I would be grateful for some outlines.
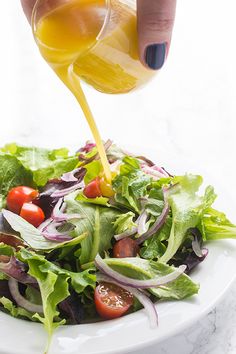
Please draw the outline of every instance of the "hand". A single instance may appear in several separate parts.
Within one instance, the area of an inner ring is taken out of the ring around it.
[[[34,6],[37,0],[21,0],[21,3],[25,14],[29,22],[31,21],[31,16],[33,9]]]
[[[175,16],[176,0],[137,0],[138,27],[139,45],[139,53],[141,62],[146,66],[154,70],[160,69],[163,65],[167,56],[169,49],[174,21]]]
[[[154,70],[160,69],[163,65],[167,56],[169,49],[174,21],[175,16],[176,0],[137,0],[138,27],[139,45],[139,53],[141,62],[146,66]],[[33,7],[36,1],[37,0],[21,0],[22,6],[27,17],[30,22]]]

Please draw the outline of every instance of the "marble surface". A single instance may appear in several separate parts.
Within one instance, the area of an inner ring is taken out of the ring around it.
[[[236,354],[236,281],[226,294],[224,298],[208,315],[203,317],[204,318],[180,334],[154,346],[135,352],[137,354],[174,354]]]
[[[235,156],[236,148],[236,102],[235,98],[236,84],[235,12],[236,8],[235,0],[222,1],[218,0],[180,0],[178,6],[176,23],[170,55],[164,68],[150,85],[132,94],[117,97],[102,95],[87,87],[85,89],[104,139],[108,137],[126,147],[136,146],[141,150],[151,150],[157,161],[170,170],[181,173],[187,171],[198,172],[211,177],[210,182],[214,184],[219,195],[218,206],[227,212],[232,220],[236,222],[235,210],[228,210],[227,197],[236,200],[235,176],[236,170]],[[0,21],[1,45],[0,65],[1,71],[0,92],[1,144],[11,141],[46,146],[78,146],[91,137],[88,128],[83,122],[81,113],[73,98],[58,80],[40,57],[33,41],[30,29],[21,12],[19,0],[1,2]],[[155,346],[141,351],[136,351],[136,354],[227,354],[236,353],[236,282],[215,309],[199,322],[179,335]],[[184,164],[179,164],[180,157]]]

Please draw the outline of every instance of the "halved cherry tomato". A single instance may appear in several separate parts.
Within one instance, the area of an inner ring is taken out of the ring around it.
[[[139,252],[139,247],[136,242],[132,239],[128,238],[126,238],[119,241],[117,241],[113,247],[113,255],[116,259],[117,258],[136,257]]]
[[[43,210],[38,206],[34,204],[30,203],[24,203],[21,210],[20,215],[23,218],[34,226],[37,227],[45,220],[45,216]]]
[[[132,294],[116,285],[110,283],[102,282],[96,287],[94,297],[96,309],[98,313],[102,318],[107,319],[112,319],[120,317],[125,313],[126,313],[133,303],[133,298]]]
[[[102,193],[100,187],[100,180],[98,177],[92,181],[86,186],[85,187],[83,192],[86,197],[89,198],[94,198],[102,196]]]
[[[19,214],[24,203],[27,203],[33,201],[38,195],[39,194],[37,190],[31,188],[26,186],[17,186],[19,187],[12,188],[9,192],[7,196],[7,206],[9,210],[15,213]]]
[[[103,178],[100,178],[100,184],[99,182],[101,192],[102,194],[102,196],[106,197],[110,198],[108,197],[113,197],[115,193],[114,192],[110,183],[107,182],[105,178],[101,177]]]

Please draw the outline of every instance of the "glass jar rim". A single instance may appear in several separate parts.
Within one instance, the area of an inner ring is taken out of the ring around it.
[[[106,7],[106,13],[104,17],[103,22],[94,42],[91,45],[86,51],[89,50],[95,46],[99,40],[101,40],[105,35],[110,21],[111,15],[111,0],[104,0],[104,3]],[[35,34],[36,32],[36,28],[38,21],[44,16],[42,15],[38,15],[37,13],[40,2],[42,2],[45,0],[37,0],[33,8],[31,18],[31,26],[34,38],[37,44],[38,40]],[[66,5],[64,4],[72,2],[75,0],[61,0],[61,6]],[[58,51],[63,51],[63,49],[59,49]],[[41,45],[45,46],[45,45],[41,43]],[[60,1],[57,0],[59,4]],[[53,11],[53,10],[54,9],[50,10]]]

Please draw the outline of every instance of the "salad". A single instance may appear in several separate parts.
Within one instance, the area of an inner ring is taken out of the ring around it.
[[[125,152],[110,141],[106,141],[105,147],[112,174],[112,182],[108,183],[104,177],[102,167],[96,147],[93,143],[88,142],[72,156],[65,148],[53,150],[9,144],[0,149],[0,309],[14,317],[42,323],[48,333],[47,351],[54,330],[59,326],[66,324],[81,324],[117,318],[144,308],[153,328],[158,325],[158,316],[154,303],[158,301],[171,300],[182,300],[198,293],[199,287],[190,277],[192,270],[207,257],[208,251],[204,244],[208,241],[227,238],[236,238],[236,227],[226,218],[225,214],[212,208],[216,195],[212,186],[207,187],[203,195],[199,195],[199,189],[203,181],[201,176],[189,174],[177,177],[143,156],[137,156]]]

